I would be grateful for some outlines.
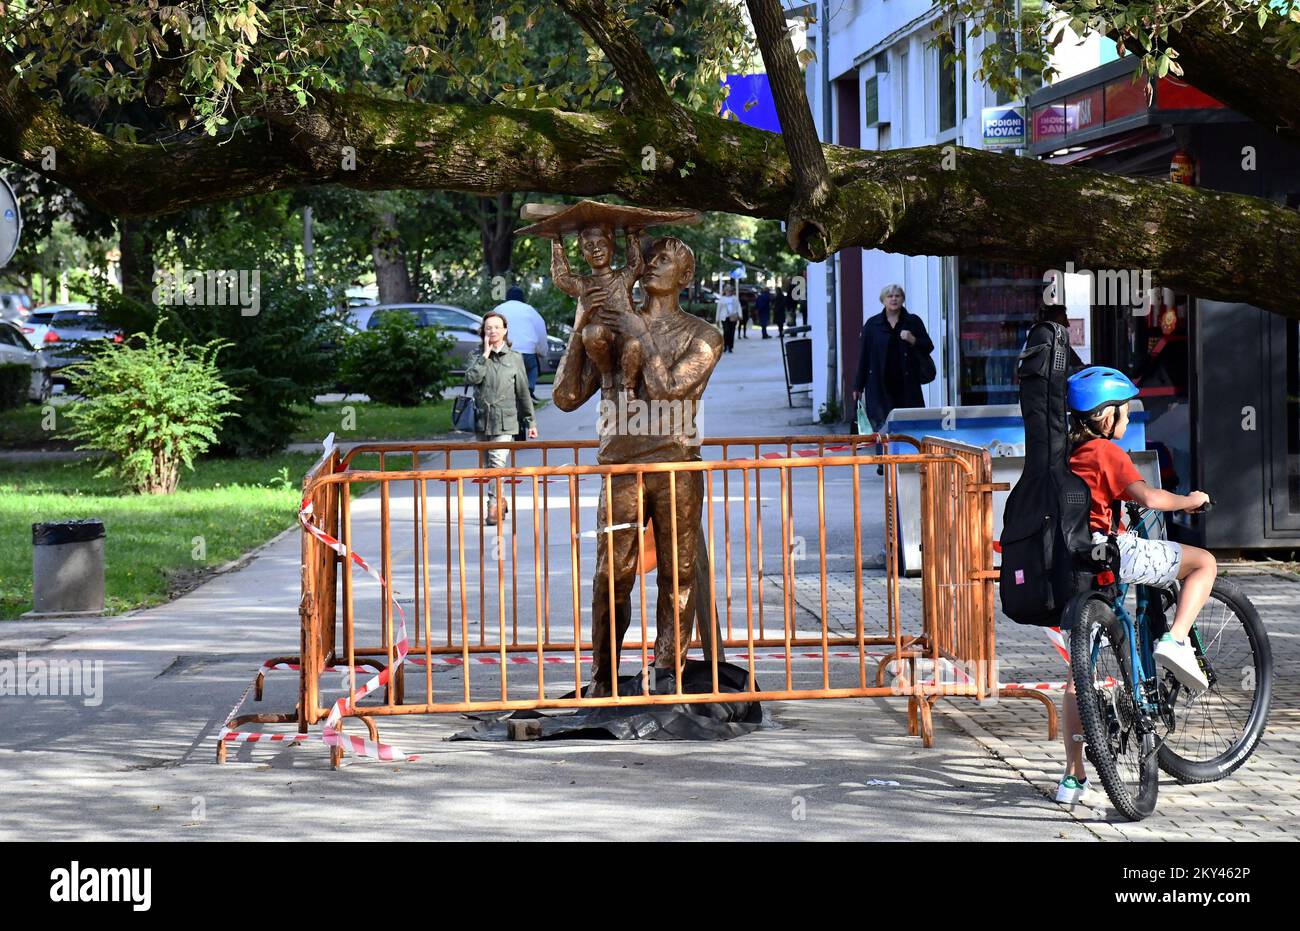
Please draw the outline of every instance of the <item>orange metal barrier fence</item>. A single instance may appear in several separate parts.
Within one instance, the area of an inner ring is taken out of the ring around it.
[[[486,443],[370,443],[328,452],[309,473],[303,487],[313,525],[376,564],[380,585],[305,530],[303,534],[300,656],[270,660],[299,668],[298,706],[293,714],[242,714],[228,726],[296,721],[301,734],[328,715],[321,678],[331,669],[349,670],[347,717],[359,717],[377,741],[376,718],[389,715],[609,706],[897,696],[909,698],[909,732],[933,743],[932,705],[941,697],[998,695],[993,610],[991,467],[987,450],[931,438],[836,436],[705,439],[700,462],[596,465],[594,441],[510,443],[509,465],[499,470],[480,467]],[[629,586],[614,577],[614,547],[634,539],[638,558],[627,639],[620,649],[607,637],[610,668],[640,674],[599,697],[582,695],[592,667],[593,545],[607,547],[609,616],[618,616],[615,591]],[[642,491],[667,482],[672,540],[678,535],[678,492],[691,482],[701,486],[700,553],[691,572],[675,547],[650,556]],[[897,508],[899,472],[920,472],[922,561],[919,583],[901,573]],[[711,669],[711,688],[684,692],[681,674],[667,695],[652,691],[651,666],[679,670],[686,658],[703,659]],[[654,657],[653,610],[659,583],[672,587],[672,657]],[[636,482],[636,519],[597,525],[597,504],[611,514],[613,482]],[[393,671],[380,699],[356,702],[357,668]],[[720,689],[718,664],[726,659],[748,671],[742,691]],[[391,592],[405,608],[410,650],[401,664]],[[868,496],[884,494],[883,532],[863,526]],[[488,484],[509,507],[500,523],[486,524]],[[883,568],[862,567],[881,537]],[[694,617],[689,617],[679,589],[694,584]],[[434,676],[439,666],[455,666],[451,676]]]

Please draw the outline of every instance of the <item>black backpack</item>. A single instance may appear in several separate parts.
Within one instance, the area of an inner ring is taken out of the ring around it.
[[[1088,520],[1090,497],[1086,483],[1069,469],[1069,417],[1066,397],[1069,353],[1068,331],[1057,323],[1041,322],[1032,326],[1024,349],[1020,354],[1018,371],[1021,408],[1025,431],[1025,462],[1021,478],[1009,494],[1005,507],[1001,539],[1002,555],[999,589],[1003,613],[1018,623],[1042,626],[1059,626],[1063,607],[1077,592],[1093,587],[1092,543]]]

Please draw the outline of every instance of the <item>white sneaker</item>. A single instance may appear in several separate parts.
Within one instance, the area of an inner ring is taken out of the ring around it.
[[[1153,652],[1155,661],[1158,666],[1171,672],[1186,689],[1201,691],[1208,688],[1208,681],[1198,661],[1194,650],[1189,643],[1177,641],[1167,632],[1157,644]]]
[[[1081,782],[1072,776],[1066,776],[1059,782],[1055,800],[1059,803],[1072,805],[1081,804],[1091,788],[1086,778]]]

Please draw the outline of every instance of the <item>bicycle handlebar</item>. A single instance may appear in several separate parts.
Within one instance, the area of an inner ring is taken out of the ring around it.
[[[1144,513],[1154,510],[1132,501],[1125,502],[1132,523],[1136,523],[1141,520]],[[1209,512],[1217,502],[1213,498],[1209,498],[1208,502],[1199,508],[1186,513],[1199,515],[1203,515]]]

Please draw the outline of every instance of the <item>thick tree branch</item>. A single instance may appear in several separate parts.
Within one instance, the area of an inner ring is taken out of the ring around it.
[[[795,195],[787,225],[788,240],[793,250],[822,259],[832,248],[831,243],[838,237],[828,228],[839,219],[833,215],[834,198],[829,174],[804,85],[804,79],[789,34],[784,12],[778,0],[747,0],[747,5],[767,74],[781,125],[782,137],[795,174]]]
[[[14,76],[6,63],[0,61],[0,154],[76,191],[85,201],[121,215],[167,212],[200,202],[248,195],[310,181],[312,173],[292,163],[284,149],[265,140],[241,134],[221,141],[200,135],[169,145],[118,142],[67,117],[53,101],[44,101],[10,79]],[[195,190],[209,184],[221,194],[216,198],[178,199],[174,207],[166,205],[167,191],[183,179],[183,185]],[[129,209],[132,203],[140,203],[144,209]]]
[[[635,34],[608,6],[604,0],[557,0],[557,4],[581,27],[604,52],[631,101],[639,107],[648,107],[662,114],[676,109],[647,51]]]
[[[76,123],[0,80],[0,155],[65,184],[88,202],[119,216],[159,213],[297,185],[333,183],[360,189],[456,190],[482,195],[532,191],[587,196],[610,194],[647,206],[680,206],[774,219],[787,217],[796,198],[796,178],[780,136],[705,114],[679,111],[683,130],[609,111],[593,114],[469,105],[431,105],[358,96],[321,94],[309,110],[287,97],[271,98],[266,112],[274,135],[241,136],[230,140],[199,138],[174,147],[119,143]],[[826,146],[822,148],[841,221],[838,243],[916,255],[960,255],[1062,268],[1067,261],[1092,270],[1151,270],[1156,283],[1209,298],[1247,302],[1300,319],[1300,213],[1264,200],[963,149],[948,170],[937,147],[879,152]],[[649,144],[658,153],[653,170],[643,170],[642,151]],[[56,168],[42,166],[45,145],[56,147]]]
[[[1169,44],[1179,52],[1177,60],[1184,71],[1184,78],[1197,88],[1264,126],[1300,136],[1300,69],[1288,67],[1276,50],[1278,36],[1300,30],[1300,24],[1275,16],[1268,17],[1262,29],[1253,15],[1248,15],[1237,31],[1231,32],[1223,28],[1221,17],[1211,6],[1191,15],[1169,33]]]

